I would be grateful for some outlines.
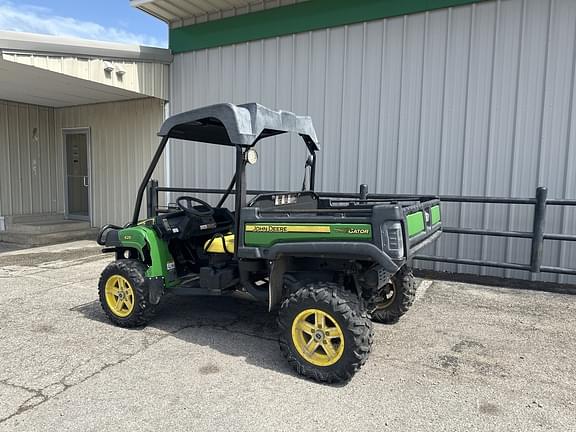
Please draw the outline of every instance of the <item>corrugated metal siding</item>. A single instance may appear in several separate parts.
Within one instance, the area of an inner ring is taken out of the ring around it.
[[[176,55],[172,71],[172,109],[174,113],[211,103],[258,101],[265,105],[312,115],[322,144],[318,177],[320,191],[356,191],[360,183],[368,183],[371,191],[525,197],[534,196],[537,185],[549,186],[549,197],[576,198],[576,152],[574,142],[576,130],[574,66],[575,62],[576,4],[573,0],[507,0],[482,2],[478,4]],[[259,144],[261,156],[257,167],[249,170],[250,188],[298,188],[302,180],[304,148],[295,138],[283,137]],[[232,150],[176,145],[172,154],[172,185],[225,186],[233,166]],[[521,230],[531,230],[532,212],[528,206],[444,204],[444,217],[446,225]],[[445,234],[433,251],[440,255],[525,263],[529,260],[529,241],[518,239],[481,238]],[[546,242],[544,264],[575,267],[576,245]],[[547,232],[576,233],[576,210],[549,209]],[[527,273],[440,264],[436,269],[523,278]],[[536,279],[557,280],[553,275],[540,275]],[[576,281],[561,277],[560,282]]]
[[[0,215],[5,216],[22,214],[63,212],[62,184],[63,180],[61,158],[61,148],[54,141],[54,112],[52,108],[9,102],[0,100]]]
[[[55,109],[55,138],[58,148],[62,148],[62,128],[90,127],[91,137],[92,191],[92,224],[97,227],[108,223],[123,224],[130,220],[139,184],[159,143],[156,134],[164,118],[164,102],[153,98],[123,102],[97,104]],[[161,160],[153,177],[162,180],[164,176],[164,161]],[[141,214],[145,215],[145,200]]]
[[[16,62],[91,81],[125,89],[168,101],[169,75],[169,65],[159,63],[127,61],[112,59],[108,60],[116,70],[106,73],[104,63],[107,59],[91,57],[83,57],[52,55],[37,53],[2,52],[2,56],[4,60]],[[125,75],[119,75],[115,72],[120,69],[124,69]]]

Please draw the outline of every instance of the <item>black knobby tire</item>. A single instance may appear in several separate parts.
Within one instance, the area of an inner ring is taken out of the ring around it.
[[[313,282],[305,285],[291,294],[283,301],[278,315],[279,343],[281,351],[288,361],[298,374],[320,382],[331,383],[347,381],[355,374],[366,361],[370,352],[374,336],[372,324],[357,295],[346,290],[337,283],[327,282]],[[311,363],[298,352],[292,336],[292,326],[295,319],[300,313],[309,309],[314,309],[324,311],[335,321],[343,332],[344,346],[341,356],[334,364],[327,366],[318,366]]]
[[[405,314],[414,303],[416,291],[416,282],[411,268],[407,266],[403,266],[391,279],[391,283],[393,284],[394,294],[392,301],[388,304],[378,306],[371,312],[371,317],[374,322],[389,324],[397,323],[401,317]]]
[[[130,259],[120,259],[109,264],[104,270],[101,275],[98,286],[99,299],[101,306],[108,317],[114,324],[123,327],[136,327],[143,326],[148,323],[153,316],[156,307],[149,302],[148,289],[145,282],[145,277],[146,267],[141,261]],[[125,317],[121,317],[115,314],[110,308],[106,299],[105,287],[109,278],[116,275],[124,277],[130,284],[134,292],[134,301],[133,308],[130,314]]]

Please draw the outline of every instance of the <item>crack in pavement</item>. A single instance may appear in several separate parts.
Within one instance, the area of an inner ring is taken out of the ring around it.
[[[97,357],[93,357],[75,367],[57,382],[52,383],[38,390],[18,384],[11,383],[9,378],[2,381],[0,383],[32,393],[32,396],[27,399],[19,406],[15,412],[6,417],[0,419],[0,425],[11,419],[39,406],[61,394],[69,389],[85,382],[95,376],[114,366],[120,365],[148,349],[159,342],[184,330],[198,328],[210,328],[235,334],[239,334],[264,340],[273,341],[277,341],[277,338],[252,333],[229,328],[230,327],[245,321],[239,318],[232,321],[225,326],[221,325],[203,322],[188,324],[163,334],[156,334],[144,331],[146,335],[143,339],[141,348],[131,354],[117,353],[124,357],[115,362],[105,363],[102,367],[73,384],[67,384],[65,381],[73,376],[74,372],[87,364]],[[49,395],[45,394],[45,390],[58,385],[62,386],[60,390]],[[148,337],[153,335],[153,339]]]
[[[2,384],[31,393],[33,394],[21,404],[16,411],[16,412],[5,418],[0,420],[0,424],[4,422],[17,415],[19,415],[47,400],[46,396],[42,394],[40,390],[33,389],[22,385],[16,384],[9,382],[9,378],[4,380],[0,381],[0,384]]]
[[[15,412],[8,416],[0,419],[0,425],[14,417],[18,416],[29,410],[38,406],[48,401],[69,389],[84,382],[111,367],[117,365],[121,364],[142,352],[163,338],[158,338],[157,340],[150,343],[145,342],[142,347],[131,355],[126,355],[116,362],[106,363],[96,371],[86,376],[74,384],[67,384],[65,381],[72,377],[78,369],[87,364],[95,358],[91,358],[75,367],[67,374],[58,381],[50,384],[38,390],[32,389],[22,386],[6,382],[6,384],[16,388],[24,389],[35,394],[22,403]],[[61,389],[49,396],[43,393],[46,389],[60,385]]]

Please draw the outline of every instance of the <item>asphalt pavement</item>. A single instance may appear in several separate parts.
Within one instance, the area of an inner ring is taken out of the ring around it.
[[[416,304],[397,325],[376,325],[375,345],[367,363],[351,381],[344,385],[323,385],[297,377],[285,361],[277,346],[275,318],[259,305],[229,298],[165,298],[155,320],[144,329],[122,329],[109,324],[97,301],[97,280],[111,256],[102,255],[93,242],[76,242],[70,244],[0,253],[0,431],[216,431],[290,431],[295,430],[360,431],[573,431],[576,427],[576,296],[437,281],[421,281]]]

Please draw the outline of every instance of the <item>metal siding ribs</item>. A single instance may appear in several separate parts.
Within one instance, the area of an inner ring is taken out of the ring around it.
[[[575,142],[576,126],[574,66],[575,62],[576,2],[569,0],[509,0],[481,2],[471,5],[291,35],[176,55],[173,71],[173,113],[216,102],[259,103],[312,116],[321,145],[316,189],[331,192],[357,190],[359,182],[368,182],[371,191],[381,193],[431,193],[443,195],[532,196],[537,185],[549,186],[549,198],[576,198],[576,153]],[[521,206],[493,203],[472,205],[457,202],[443,204],[443,222],[448,226],[474,227],[490,230],[531,231],[533,215]],[[529,239],[492,237],[472,241],[459,234],[445,234],[437,245],[421,253],[505,262],[529,262]],[[205,147],[194,150],[177,146],[172,158],[174,186],[226,187],[225,174],[207,180],[208,173],[215,169],[226,172],[233,166],[232,153],[209,154]],[[260,149],[260,163],[248,171],[249,189],[293,189],[301,184],[304,162],[295,149],[285,153],[278,142],[275,151]],[[576,243],[544,242],[543,265],[568,267],[576,258]],[[575,209],[549,209],[546,233],[576,233]],[[453,264],[428,264],[439,270],[481,272],[478,267]],[[488,268],[484,274],[525,278],[526,272]],[[575,278],[537,275],[535,279],[574,282]],[[222,77],[226,86],[209,86],[214,77]],[[219,159],[219,168],[214,167],[214,157]],[[206,59],[212,59],[208,69]]]

